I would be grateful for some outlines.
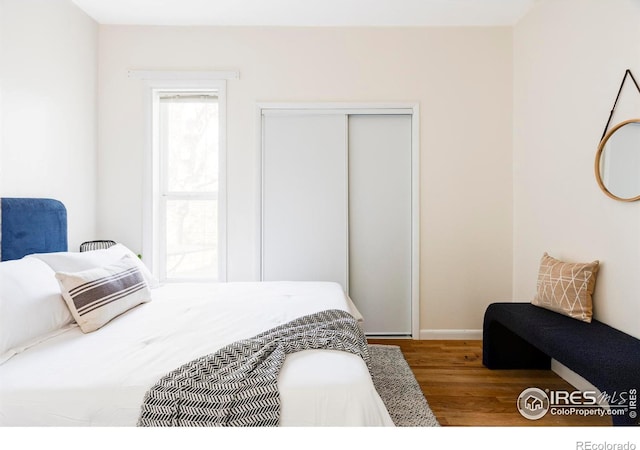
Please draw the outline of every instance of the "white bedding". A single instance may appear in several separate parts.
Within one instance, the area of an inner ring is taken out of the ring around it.
[[[237,340],[246,338],[301,316],[326,309],[341,309],[359,315],[338,284],[310,282],[268,282],[270,283],[170,284],[153,290],[153,300],[122,315],[95,332],[84,334],[76,327],[18,354],[0,366],[0,426],[132,426],[136,424],[144,394],[158,379],[179,366]],[[359,356],[340,351],[308,350],[288,356],[281,370],[278,385],[281,396],[281,426],[393,426],[390,416],[374,387],[365,364]]]

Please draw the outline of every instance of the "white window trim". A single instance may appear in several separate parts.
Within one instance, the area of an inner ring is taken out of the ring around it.
[[[210,91],[215,91],[218,97],[219,107],[219,176],[218,211],[218,282],[227,282],[227,205],[226,172],[227,150],[226,115],[226,81],[222,79],[214,80],[193,79],[188,76],[183,79],[146,79],[144,92],[145,116],[145,142],[143,187],[142,230],[142,259],[156,277],[160,275],[160,261],[159,248],[156,237],[163,231],[158,228],[161,223],[159,197],[160,188],[159,184],[161,167],[156,138],[158,130],[153,127],[159,121],[153,115],[159,111],[158,104],[160,94],[167,91],[195,92]]]

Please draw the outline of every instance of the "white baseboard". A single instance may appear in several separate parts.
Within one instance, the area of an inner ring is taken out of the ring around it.
[[[420,340],[482,340],[482,330],[462,330],[456,329],[452,330],[440,329],[434,330],[420,330],[419,337]]]
[[[597,396],[601,399],[601,392],[588,381],[581,376],[565,366],[554,359],[551,359],[551,370],[562,378],[578,390],[583,391],[595,391]],[[603,406],[608,408],[608,404],[603,401]]]

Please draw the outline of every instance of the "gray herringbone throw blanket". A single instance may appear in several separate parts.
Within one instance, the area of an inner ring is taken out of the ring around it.
[[[235,342],[222,348],[215,353],[199,358],[180,367],[162,378],[146,393],[137,426],[278,426],[280,413],[280,401],[277,386],[277,377],[287,354],[308,349],[327,349],[340,350],[360,355],[370,369],[369,354],[365,337],[357,322],[349,313],[339,310],[327,310],[302,317],[262,333],[252,338]]]

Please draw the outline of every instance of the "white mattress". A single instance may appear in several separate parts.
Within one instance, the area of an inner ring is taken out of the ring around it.
[[[153,289],[153,301],[139,306],[114,320],[99,330],[85,335],[75,327],[19,354],[0,366],[0,426],[135,426],[145,393],[159,378],[183,364],[239,339],[247,338],[301,316],[326,309],[341,309],[359,315],[338,284],[309,282],[270,282],[266,283],[172,284]],[[390,416],[374,387],[365,364],[360,357],[346,352],[325,350],[307,350],[288,356],[281,370],[278,385],[281,396],[281,426],[393,426]]]

